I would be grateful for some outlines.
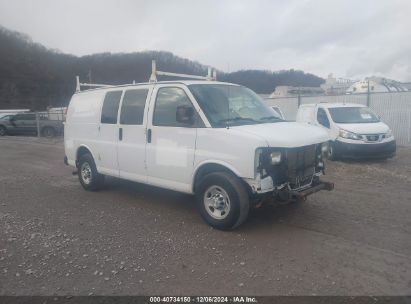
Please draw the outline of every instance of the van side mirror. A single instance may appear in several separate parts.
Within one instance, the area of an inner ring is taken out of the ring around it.
[[[194,109],[190,106],[185,105],[183,106],[178,106],[176,112],[176,121],[180,123],[190,125],[194,124]]]

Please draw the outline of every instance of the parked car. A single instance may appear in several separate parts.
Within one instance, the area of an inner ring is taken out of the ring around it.
[[[283,113],[280,108],[281,107],[275,106],[271,106],[272,109],[277,113],[278,117],[284,120],[285,120],[285,117]]]
[[[340,158],[390,158],[394,156],[396,151],[396,142],[391,130],[386,124],[381,121],[380,117],[367,107],[363,105],[359,104],[327,103],[322,103],[318,104],[306,104],[299,107],[297,114],[297,122],[303,122],[319,126],[328,131],[330,139],[328,153],[329,158],[333,160]]]
[[[19,113],[19,114],[3,116],[0,120],[0,136],[8,135],[27,134],[37,134],[37,128],[36,113]],[[40,118],[39,123],[41,134],[46,137],[53,137],[59,134],[63,131],[63,126],[62,122],[58,121],[53,121],[45,119]]]
[[[77,168],[80,184],[87,190],[96,190],[102,187],[105,175],[112,176],[195,195],[199,211],[204,220],[213,227],[224,230],[236,228],[245,221],[251,208],[260,204],[262,200],[270,197],[280,200],[288,200],[292,198],[304,198],[308,195],[324,189],[331,190],[333,185],[320,180],[324,167],[322,156],[328,137],[327,132],[317,127],[284,121],[252,91],[242,86],[214,81],[178,81],[108,87],[74,93],[68,108],[64,134],[65,150],[65,163]]]

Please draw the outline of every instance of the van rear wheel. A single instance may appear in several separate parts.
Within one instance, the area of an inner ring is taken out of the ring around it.
[[[89,154],[84,154],[79,158],[78,169],[78,174],[79,180],[84,189],[88,191],[95,191],[101,189],[104,184],[104,175],[98,173],[96,167],[93,157]]]
[[[196,200],[197,206],[202,217],[209,225],[217,229],[224,230],[230,230],[239,226],[247,219],[250,207],[249,196],[244,186],[238,178],[232,174],[225,172],[215,172],[205,176],[200,183],[196,191]]]

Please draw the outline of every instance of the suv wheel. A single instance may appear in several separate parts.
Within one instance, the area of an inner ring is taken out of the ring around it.
[[[80,157],[78,167],[78,172],[79,180],[84,189],[88,191],[94,191],[99,189],[103,187],[104,181],[104,175],[98,173],[96,167],[93,157],[89,154],[85,154]]]
[[[0,126],[0,136],[4,136],[7,135],[7,130],[4,126]]]
[[[247,218],[250,207],[249,196],[244,186],[236,176],[225,172],[217,172],[206,175],[200,183],[196,192],[196,200],[197,206],[201,215],[206,222],[213,227],[222,230],[228,230],[233,229],[241,225]]]
[[[56,132],[54,128],[50,127],[45,127],[42,131],[43,136],[47,138],[51,138],[55,136],[56,134]]]

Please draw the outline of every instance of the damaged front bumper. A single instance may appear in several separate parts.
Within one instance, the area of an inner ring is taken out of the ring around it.
[[[325,144],[317,144],[294,148],[273,148],[257,150],[256,167],[255,179],[244,179],[246,183],[250,186],[251,192],[258,202],[261,198],[272,197],[279,201],[285,201],[293,199],[304,199],[309,195],[322,190],[332,190],[334,187],[333,183],[322,181],[319,178],[324,174],[325,165],[323,159],[326,150],[323,149]],[[272,161],[272,155],[276,156],[281,153],[281,158],[275,159],[276,161]]]
[[[320,180],[320,174],[315,174],[313,178],[310,183],[299,188],[293,189],[288,182],[278,186],[274,186],[271,177],[267,177],[263,179],[249,180],[245,179],[246,183],[249,185],[254,196],[259,197],[271,197],[279,201],[286,201],[295,199],[304,200],[306,199],[306,197],[322,190],[331,191],[334,189],[334,183]]]

